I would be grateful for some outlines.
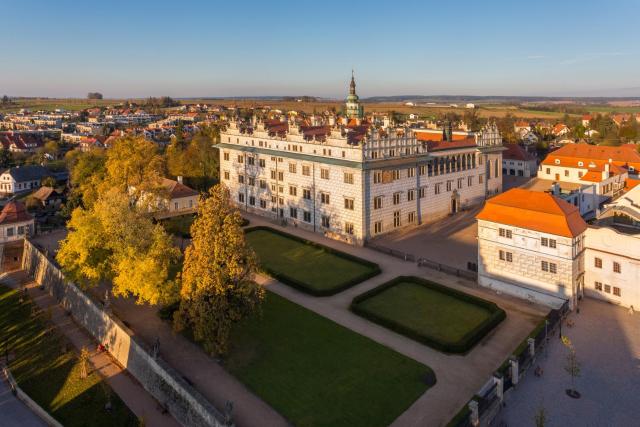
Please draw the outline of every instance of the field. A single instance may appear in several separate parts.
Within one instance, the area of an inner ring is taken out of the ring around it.
[[[24,391],[43,408],[64,425],[68,427],[103,426],[138,426],[138,420],[97,373],[91,372],[87,378],[81,380],[78,359],[64,338],[55,332],[46,332],[47,328],[41,317],[33,315],[33,303],[27,299],[21,300],[19,291],[0,286],[0,331],[3,347],[7,345],[9,354],[13,353],[14,357],[9,366],[17,382]],[[104,408],[108,399],[112,400],[112,410],[108,413]]]
[[[264,227],[255,227],[247,230],[246,239],[258,256],[262,269],[282,282],[314,295],[330,295],[363,281],[379,273],[379,269],[377,265],[319,245]]]
[[[466,353],[498,323],[504,318],[504,312],[493,304],[475,297],[420,279],[408,277],[399,277],[354,299],[352,308],[356,313],[442,351],[453,353]]]
[[[296,426],[366,427],[387,426],[404,411],[436,381],[432,370],[421,364],[268,291],[261,315],[246,319],[233,331],[230,351],[225,360],[225,368]]]

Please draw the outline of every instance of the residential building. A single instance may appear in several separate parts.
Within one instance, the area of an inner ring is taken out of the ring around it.
[[[505,144],[506,149],[503,153],[502,158],[502,163],[503,175],[509,175],[527,177],[532,177],[536,175],[537,171],[537,158],[521,146],[518,144]]]
[[[318,118],[312,123],[292,116],[268,119],[254,117],[249,121],[232,120],[220,136],[220,180],[230,189],[233,201],[243,210],[285,221],[329,236],[356,244],[363,244],[365,240],[408,226],[429,222],[482,202],[486,197],[502,190],[502,139],[495,125],[491,124],[478,133],[456,133],[448,126],[439,131],[391,126],[387,119],[382,127],[366,117],[355,92],[355,81],[352,76],[346,108],[347,116]]]
[[[582,293],[584,238],[587,226],[576,207],[550,194],[516,188],[489,199],[477,217],[478,225],[478,283],[485,287],[547,305],[558,307],[568,301],[572,308],[577,304],[577,297]]]
[[[0,243],[5,243],[24,238],[31,235],[35,232],[34,223],[34,219],[26,210],[25,205],[18,201],[11,201],[5,205],[0,214]]]
[[[570,129],[564,124],[563,123],[559,123],[555,125],[554,126],[552,130],[552,134],[557,138],[565,135],[569,133]]]
[[[199,193],[195,190],[183,184],[181,176],[176,180],[164,178],[161,183],[164,190],[163,196],[159,197],[150,209],[156,219],[162,219],[177,216],[196,213],[197,209],[199,197]],[[145,200],[143,196],[142,200]]]
[[[52,176],[52,173],[45,168],[39,165],[24,165],[22,166],[18,166],[7,169],[0,173],[0,193],[6,195],[14,194],[32,190],[40,187],[42,179],[48,176]]]

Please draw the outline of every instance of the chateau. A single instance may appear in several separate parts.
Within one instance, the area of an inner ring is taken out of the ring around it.
[[[502,139],[495,125],[487,125],[480,133],[454,132],[449,124],[443,131],[392,126],[387,118],[381,125],[372,118],[367,118],[355,90],[355,81],[352,77],[344,114],[339,117],[331,115],[301,119],[285,116],[268,119],[254,116],[249,121],[231,120],[227,129],[220,133],[220,179],[230,190],[232,199],[241,209],[309,229],[327,236],[360,245],[374,237],[403,227],[429,222],[483,202],[488,196],[502,192]]]

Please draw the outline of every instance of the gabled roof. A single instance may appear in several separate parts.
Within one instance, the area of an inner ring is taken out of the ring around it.
[[[510,160],[525,161],[536,160],[536,157],[531,154],[521,146],[518,144],[506,144],[503,146],[507,149],[503,153],[503,159]]]
[[[24,165],[19,167],[13,167],[9,169],[4,171],[3,173],[8,173],[16,182],[20,182],[40,180],[45,177],[52,175],[47,169],[42,166],[38,165]]]
[[[34,218],[26,211],[25,205],[18,201],[12,201],[7,203],[0,214],[0,224],[8,224],[20,222],[29,221]]]
[[[59,197],[60,195],[54,188],[46,186],[41,186],[36,192],[32,194],[32,197],[42,201],[45,201],[51,197],[56,198],[54,197]]]
[[[593,163],[595,167],[602,168],[611,158],[611,163],[620,166],[633,166],[636,170],[640,170],[640,154],[632,147],[626,145],[617,147],[583,144],[567,144],[547,155],[541,164],[550,165],[557,165],[571,167],[579,167],[588,168],[589,163]],[[583,162],[583,166],[578,166],[579,161]],[[560,163],[556,163],[558,159]]]
[[[180,198],[184,197],[197,196],[199,193],[189,187],[174,180],[163,178],[162,185],[167,189],[169,193],[169,197],[172,199]]]
[[[514,188],[488,200],[482,210],[476,217],[476,219],[498,223],[565,237],[575,237],[586,231],[587,225],[580,215],[578,208],[567,202],[548,193],[542,192],[536,192],[519,188]]]

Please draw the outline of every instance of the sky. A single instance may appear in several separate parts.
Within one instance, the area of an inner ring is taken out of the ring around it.
[[[640,0],[608,2],[591,0],[485,1],[358,1],[278,1],[194,1],[134,0],[128,1],[0,0],[3,19],[0,24],[0,95],[21,96],[82,97],[94,90],[109,98],[158,96],[188,97],[308,95],[343,99],[354,68],[360,97],[394,95],[640,96],[640,34],[638,27]]]

